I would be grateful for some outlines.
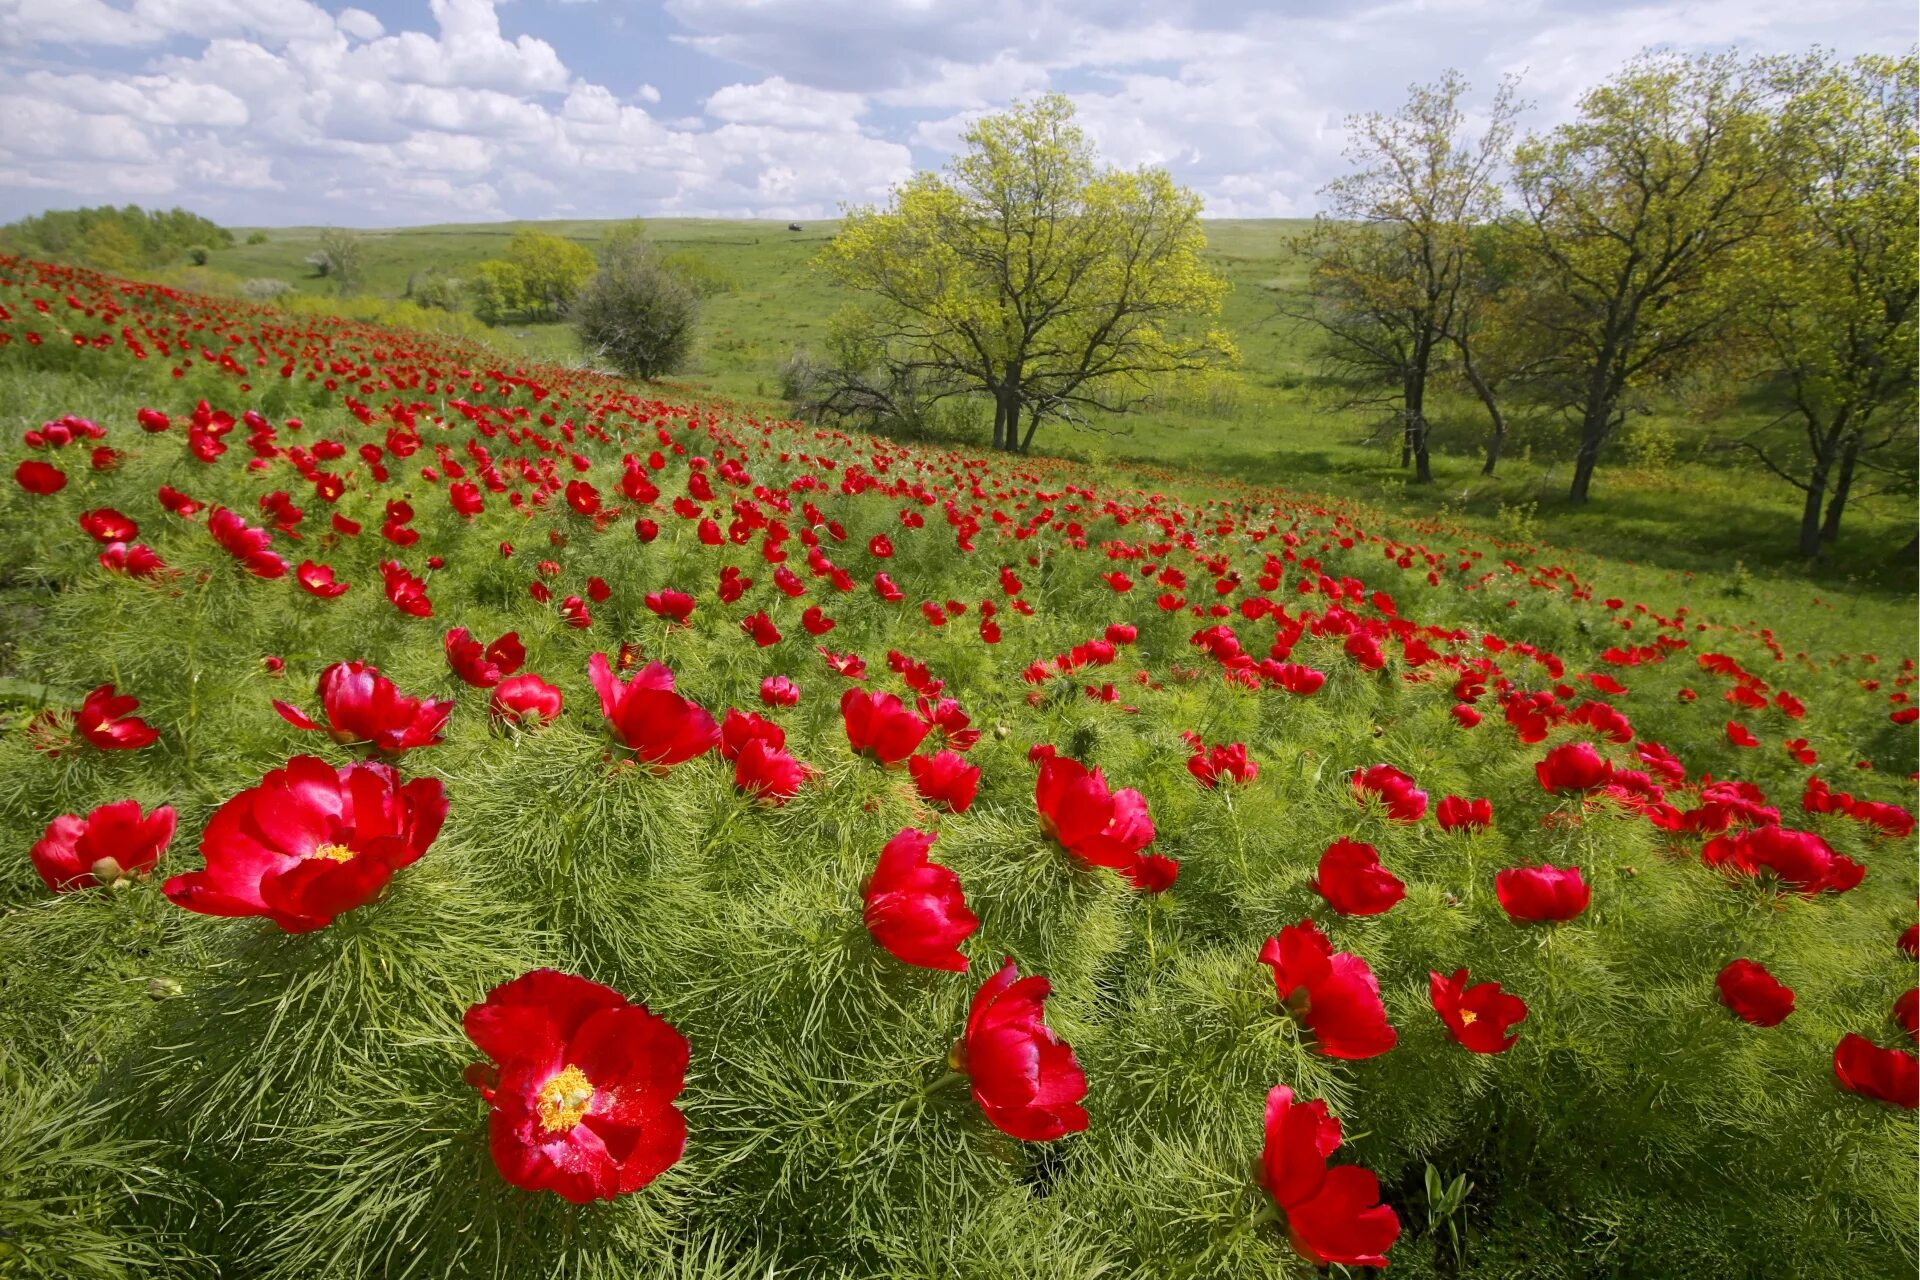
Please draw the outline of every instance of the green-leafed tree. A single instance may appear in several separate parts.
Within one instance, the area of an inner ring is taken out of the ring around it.
[[[1204,322],[1218,312],[1227,284],[1201,262],[1200,198],[1156,168],[1128,172],[1101,167],[1065,96],[1051,95],[975,122],[965,136],[966,150],[942,173],[922,173],[896,190],[888,207],[854,209],[819,261],[830,278],[867,299],[848,325],[863,330],[862,348],[883,352],[878,363],[915,382],[924,399],[981,394],[994,404],[994,448],[1026,451],[1044,421],[1077,419],[1089,411],[1119,411],[1141,402],[1166,375],[1209,369],[1236,357],[1230,338]]]
[[[1920,95],[1920,62],[1911,54],[1903,58],[1867,57],[1839,66],[1819,54],[1775,67],[1789,96],[1780,121],[1792,159],[1790,211],[1780,231],[1753,242],[1744,258],[1744,275],[1752,287],[1752,323],[1780,378],[1804,437],[1804,448],[1788,452],[1745,441],[1770,469],[1805,493],[1798,549],[1813,558],[1834,538],[1862,467],[1910,477],[1914,448],[1917,266],[1916,102]]]
[[[514,235],[503,258],[478,263],[474,292],[476,314],[488,323],[498,323],[516,313],[531,322],[548,322],[562,317],[580,289],[594,276],[598,266],[591,251],[573,241],[545,232],[523,231]]]
[[[319,254],[325,259],[326,269],[321,273],[329,275],[336,281],[341,294],[349,293],[361,283],[365,264],[365,241],[357,234],[347,229],[329,228],[323,230],[319,238]]]
[[[1501,83],[1478,141],[1466,138],[1463,99],[1470,87],[1458,72],[1449,70],[1435,84],[1412,86],[1407,103],[1398,114],[1371,113],[1350,119],[1348,157],[1355,169],[1321,190],[1326,207],[1295,248],[1309,263],[1308,305],[1297,315],[1323,331],[1326,357],[1354,389],[1356,402],[1391,406],[1402,439],[1402,466],[1413,465],[1417,483],[1432,481],[1426,397],[1478,264],[1471,233],[1498,215],[1501,196],[1498,180],[1519,108],[1514,80]]]
[[[1742,317],[1740,274],[1744,251],[1756,238],[1771,232],[1789,198],[1768,80],[1731,54],[1695,58],[1649,53],[1582,97],[1578,119],[1526,140],[1515,152],[1515,180],[1530,232],[1531,280],[1528,328],[1551,339],[1545,373],[1555,401],[1575,422],[1579,442],[1569,496],[1575,504],[1588,501],[1593,472],[1636,392],[1675,380],[1721,355]]]

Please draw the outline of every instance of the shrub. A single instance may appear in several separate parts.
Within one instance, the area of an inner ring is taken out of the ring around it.
[[[241,292],[244,297],[254,300],[270,302],[293,292],[293,286],[289,281],[268,277],[258,277],[245,280],[241,286]]]
[[[245,243],[250,246],[260,245],[268,242],[270,236],[263,230],[255,230],[248,233]]]
[[[691,287],[670,271],[652,246],[636,239],[609,246],[600,270],[574,300],[571,316],[583,348],[628,376],[649,380],[683,369],[691,353],[700,303]]]

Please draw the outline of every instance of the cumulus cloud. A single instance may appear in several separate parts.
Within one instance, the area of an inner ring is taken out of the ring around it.
[[[1341,171],[1346,115],[1398,107],[1407,85],[1457,66],[1486,91],[1506,72],[1525,70],[1537,128],[1568,118],[1579,95],[1646,45],[1784,53],[1820,43],[1843,53],[1903,51],[1913,40],[1911,17],[1877,0],[1676,0],[1599,0],[1575,7],[1550,0],[1257,0],[1228,6],[1208,0],[667,0],[660,8],[630,0],[430,0],[426,20],[320,0],[0,0],[0,216],[103,200],[181,203],[234,224],[329,221],[365,225],[496,217],[672,215],[822,217],[841,204],[883,199],[889,187],[955,151],[970,120],[1046,90],[1067,91],[1105,160],[1164,166],[1203,194],[1215,217],[1310,214],[1320,186]]]

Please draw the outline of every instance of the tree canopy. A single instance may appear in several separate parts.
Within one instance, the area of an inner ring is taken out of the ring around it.
[[[909,379],[929,396],[982,395],[994,403],[994,448],[1027,450],[1041,423],[1125,408],[1146,398],[1158,378],[1208,369],[1236,358],[1228,335],[1202,322],[1218,312],[1227,283],[1202,262],[1201,200],[1158,169],[1102,169],[1065,96],[1050,95],[979,120],[965,133],[965,151],[942,173],[922,173],[895,191],[888,207],[855,209],[818,260],[832,280],[865,296],[839,323],[847,347],[864,351],[871,366],[840,371],[843,378],[889,384]]]

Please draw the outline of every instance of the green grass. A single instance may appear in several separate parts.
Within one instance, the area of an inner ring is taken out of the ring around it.
[[[1289,246],[1306,223],[1295,220],[1209,220],[1209,258],[1232,285],[1221,319],[1243,352],[1239,370],[1125,416],[1098,418],[1086,428],[1045,427],[1036,448],[1093,464],[1150,464],[1381,504],[1402,515],[1464,520],[1481,529],[1694,573],[1746,572],[1787,582],[1869,592],[1906,606],[1920,585],[1915,561],[1899,553],[1915,529],[1911,499],[1899,496],[1855,502],[1830,562],[1808,566],[1795,549],[1800,494],[1727,445],[1729,439],[1763,430],[1782,440],[1775,409],[1754,395],[1731,405],[1674,403],[1635,422],[1601,466],[1592,504],[1576,508],[1565,501],[1571,436],[1556,416],[1518,407],[1498,478],[1480,476],[1486,419],[1477,401],[1455,389],[1433,397],[1435,484],[1415,487],[1398,465],[1397,447],[1375,416],[1341,408],[1342,394],[1323,378],[1311,331],[1282,313],[1297,300],[1304,270]],[[819,349],[831,314],[849,299],[808,265],[838,224],[823,220],[789,233],[784,222],[662,219],[647,222],[647,234],[669,251],[702,258],[734,285],[706,302],[694,365],[673,384],[688,393],[717,395],[763,410],[777,410],[778,368],[795,349]],[[532,227],[594,246],[619,222],[577,220],[443,225],[361,233],[368,249],[363,292],[399,297],[415,271],[461,272],[502,251],[515,232]],[[217,253],[210,267],[233,276],[282,278],[304,292],[330,295],[335,286],[303,263],[318,247],[319,228],[265,228],[266,243],[246,246],[244,227],[234,248]],[[565,361],[579,355],[566,325],[508,325],[492,339],[517,355]],[[983,410],[975,440],[985,439],[987,419]]]

